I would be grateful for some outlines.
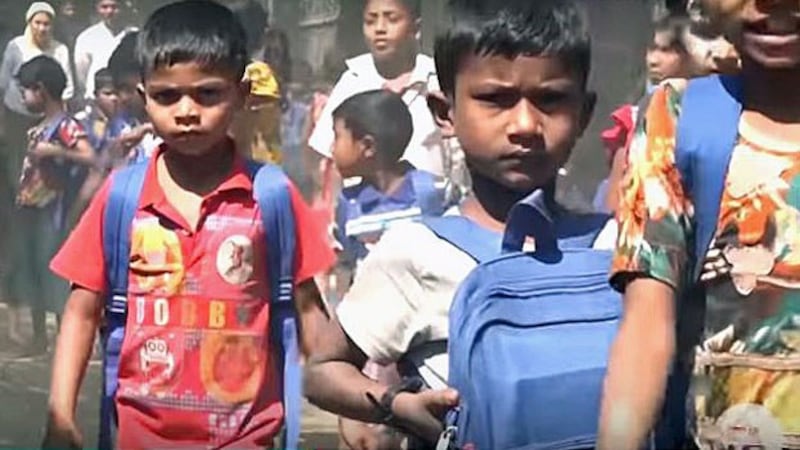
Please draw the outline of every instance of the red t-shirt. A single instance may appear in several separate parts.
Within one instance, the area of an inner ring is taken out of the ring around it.
[[[267,282],[265,236],[257,204],[253,201],[252,182],[242,161],[237,161],[233,173],[203,200],[198,230],[192,231],[177,210],[171,206],[156,178],[156,155],[148,167],[139,209],[132,225],[127,325],[121,356],[116,403],[119,423],[118,446],[122,448],[208,447],[262,448],[269,446],[282,425],[283,414],[269,340],[269,289]],[[50,269],[73,283],[100,293],[106,290],[102,244],[103,214],[110,188],[107,181],[53,261]],[[296,285],[328,269],[334,262],[334,254],[326,242],[322,226],[316,223],[295,187],[290,187],[296,226]]]

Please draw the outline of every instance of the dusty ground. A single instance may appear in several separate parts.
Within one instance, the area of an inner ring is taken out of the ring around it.
[[[0,410],[0,448],[38,448],[41,441],[43,431],[50,374],[50,355],[34,358],[17,358],[6,339],[7,311],[4,305],[0,305],[0,402],[3,406]],[[94,446],[98,419],[98,395],[100,387],[100,361],[92,361],[80,396],[78,416],[81,424],[87,445]],[[307,404],[304,419],[303,447],[311,449],[337,449],[338,440],[335,418]]]

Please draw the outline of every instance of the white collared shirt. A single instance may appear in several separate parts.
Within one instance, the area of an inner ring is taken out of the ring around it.
[[[440,90],[433,59],[427,55],[419,54],[410,78],[409,87],[402,96],[411,114],[414,131],[403,158],[418,168],[442,176],[443,172],[442,138],[427,105],[426,95],[430,92]],[[331,157],[334,138],[332,113],[340,104],[353,95],[373,90],[382,89],[387,80],[378,73],[372,54],[367,53],[348,60],[347,69],[335,85],[309,140],[309,146],[325,157]]]

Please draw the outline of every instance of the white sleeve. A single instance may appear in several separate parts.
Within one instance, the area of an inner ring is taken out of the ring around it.
[[[66,76],[66,86],[62,96],[62,99],[66,101],[72,98],[75,92],[72,69],[70,64],[69,51],[65,45],[61,44],[56,50],[54,54],[55,58],[62,68]]]
[[[334,141],[333,121],[332,114],[335,109],[348,98],[356,93],[355,87],[356,77],[352,72],[346,71],[337,82],[332,91],[309,138],[308,145],[316,152],[328,158],[332,158],[332,149]]]
[[[350,290],[337,308],[337,315],[341,325],[348,336],[370,359],[382,364],[389,364],[395,362],[406,353],[415,337],[421,333],[424,326],[420,320],[420,301],[424,296],[418,273],[412,260],[414,251],[410,250],[408,243],[416,239],[410,231],[416,227],[397,226],[387,231],[360,266]]]
[[[88,74],[91,63],[91,55],[86,41],[87,37],[86,31],[83,31],[76,39],[73,56],[75,68],[75,80],[78,86],[84,91],[86,87]]]

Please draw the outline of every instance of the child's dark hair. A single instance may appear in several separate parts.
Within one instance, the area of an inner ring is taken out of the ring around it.
[[[143,80],[155,70],[181,63],[195,63],[204,69],[227,72],[238,80],[242,78],[248,60],[247,41],[244,29],[231,10],[221,4],[208,0],[183,0],[163,7],[155,11],[147,21],[139,35],[136,51],[136,59],[141,69]]]
[[[413,133],[413,125],[411,115],[407,106],[399,95],[385,90],[375,90],[354,95],[346,100],[334,110],[332,115],[334,120],[342,120],[345,126],[353,135],[354,139],[361,139],[368,135],[374,139],[377,155],[380,160],[386,162],[396,162],[402,157]]]
[[[60,100],[66,87],[67,79],[65,74],[62,68],[56,60],[46,55],[39,55],[23,64],[18,71],[16,77],[20,85],[24,88],[35,88],[40,87],[44,89],[52,99]]]
[[[400,3],[404,5],[414,18],[421,18],[421,0],[396,0]],[[366,7],[370,0],[364,0],[363,3],[362,10]]]
[[[691,22],[687,14],[681,13],[666,13],[655,18],[653,25],[653,35],[660,34],[664,36],[668,39],[667,47],[682,53],[688,53],[685,37],[690,28]]]
[[[96,93],[102,89],[107,88],[114,88],[115,85],[110,69],[104,68],[97,71],[94,76],[94,84]]]
[[[132,32],[125,35],[112,54],[108,63],[108,69],[115,87],[120,85],[125,80],[132,76],[141,77],[141,69],[136,57],[136,49],[139,32]]]
[[[500,55],[512,58],[522,55],[529,56],[554,56],[562,59],[583,79],[584,85],[588,80],[591,63],[591,42],[584,14],[572,0],[515,0],[495,1],[473,0],[449,0],[450,23],[436,38],[434,50],[437,73],[443,93],[454,94],[456,76],[465,58],[470,55]]]

